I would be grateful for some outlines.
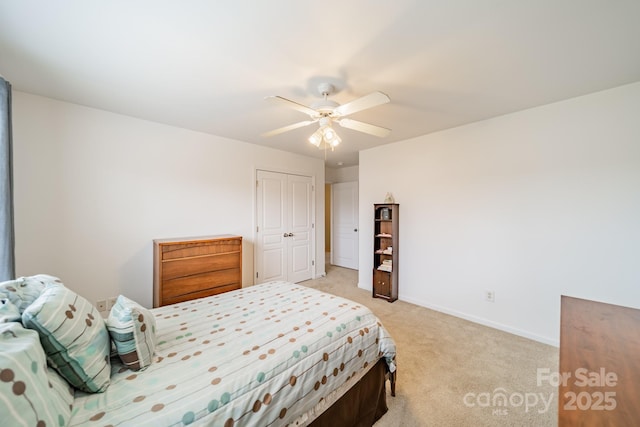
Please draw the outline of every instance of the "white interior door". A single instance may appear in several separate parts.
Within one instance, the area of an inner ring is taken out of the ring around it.
[[[345,183],[337,183],[332,185],[332,227],[331,258],[334,265],[355,269],[358,269],[358,182],[347,182]]]
[[[274,280],[286,280],[287,275],[286,268],[286,236],[287,231],[285,222],[286,200],[286,177],[281,174],[263,171],[258,171],[257,180],[256,204],[257,208],[257,218],[256,261],[257,283]]]
[[[311,177],[285,174],[258,170],[257,179],[257,195],[256,272],[256,283],[274,280],[283,280],[298,282],[311,279],[313,275],[313,245],[314,239],[313,210],[313,189]]]
[[[295,283],[312,278],[312,237],[313,229],[311,208],[312,206],[312,183],[310,177],[293,175],[289,175],[287,178],[289,190],[287,193],[289,204],[288,214],[289,218],[288,224],[289,234],[287,243],[288,251],[288,280]]]

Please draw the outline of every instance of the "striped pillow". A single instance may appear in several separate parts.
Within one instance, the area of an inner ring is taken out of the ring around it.
[[[65,287],[51,285],[46,287],[42,293],[22,314],[22,321],[25,327],[36,330],[40,336],[40,340],[50,363],[71,385],[85,392],[103,392],[110,384],[110,339],[104,320],[96,309],[85,299]]]
[[[152,363],[156,342],[155,330],[156,326],[155,318],[148,309],[120,294],[111,310],[107,322],[107,327],[115,345],[119,356],[123,364],[133,370],[144,369]]]
[[[47,367],[46,357],[36,332],[25,328],[18,322],[0,323],[0,384],[0,422],[6,426],[37,426],[41,425],[52,426],[66,426],[71,418],[71,408],[73,400],[73,389],[54,371]]]

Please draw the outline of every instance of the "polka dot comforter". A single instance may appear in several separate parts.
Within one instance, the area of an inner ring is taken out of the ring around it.
[[[111,383],[105,393],[89,394],[78,392],[73,405],[71,426],[184,426],[189,425],[230,426],[282,426],[305,420],[304,416],[338,388],[360,377],[382,357],[386,359],[391,371],[395,370],[395,343],[374,314],[367,308],[352,301],[288,282],[270,282],[210,297],[153,309],[157,324],[157,345],[152,365],[141,371],[131,371],[113,359]]]

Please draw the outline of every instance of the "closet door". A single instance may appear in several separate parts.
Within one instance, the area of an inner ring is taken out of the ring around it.
[[[256,284],[273,280],[283,280],[296,282],[311,279],[313,270],[313,235],[314,229],[312,221],[313,191],[311,177],[285,174],[267,171],[258,171],[256,199],[257,215],[256,246]]]
[[[256,204],[257,210],[256,257],[256,283],[260,283],[273,280],[287,280],[286,261],[286,246],[288,230],[285,220],[287,182],[285,174],[263,171],[258,171],[257,178]]]
[[[295,283],[312,278],[312,234],[314,230],[312,223],[312,183],[310,177],[293,175],[287,175],[288,186],[288,190],[286,195],[288,200],[288,208],[286,212],[288,216],[288,222],[289,236],[286,241],[287,247],[287,280]]]

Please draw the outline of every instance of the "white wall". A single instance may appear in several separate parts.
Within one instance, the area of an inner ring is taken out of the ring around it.
[[[383,201],[386,192],[391,190],[400,206],[399,268],[399,298],[555,345],[559,342],[560,295],[564,294],[640,308],[640,82],[617,88],[500,117],[398,143],[360,152],[360,222],[361,226],[359,286],[370,290],[372,273],[373,218],[372,203]],[[484,290],[495,290],[495,303],[484,302]]]
[[[359,166],[349,166],[351,167],[335,168],[325,168],[325,179],[327,183],[336,183],[358,181],[359,171]]]
[[[120,115],[14,91],[13,100],[16,260],[17,276],[47,273],[60,277],[66,285],[91,301],[123,294],[149,307],[152,303],[152,239],[159,238],[222,234],[243,235],[243,282],[245,286],[253,283],[253,260],[255,169],[260,168],[315,176],[316,187],[316,271],[318,276],[324,273],[324,164],[321,160]]]

